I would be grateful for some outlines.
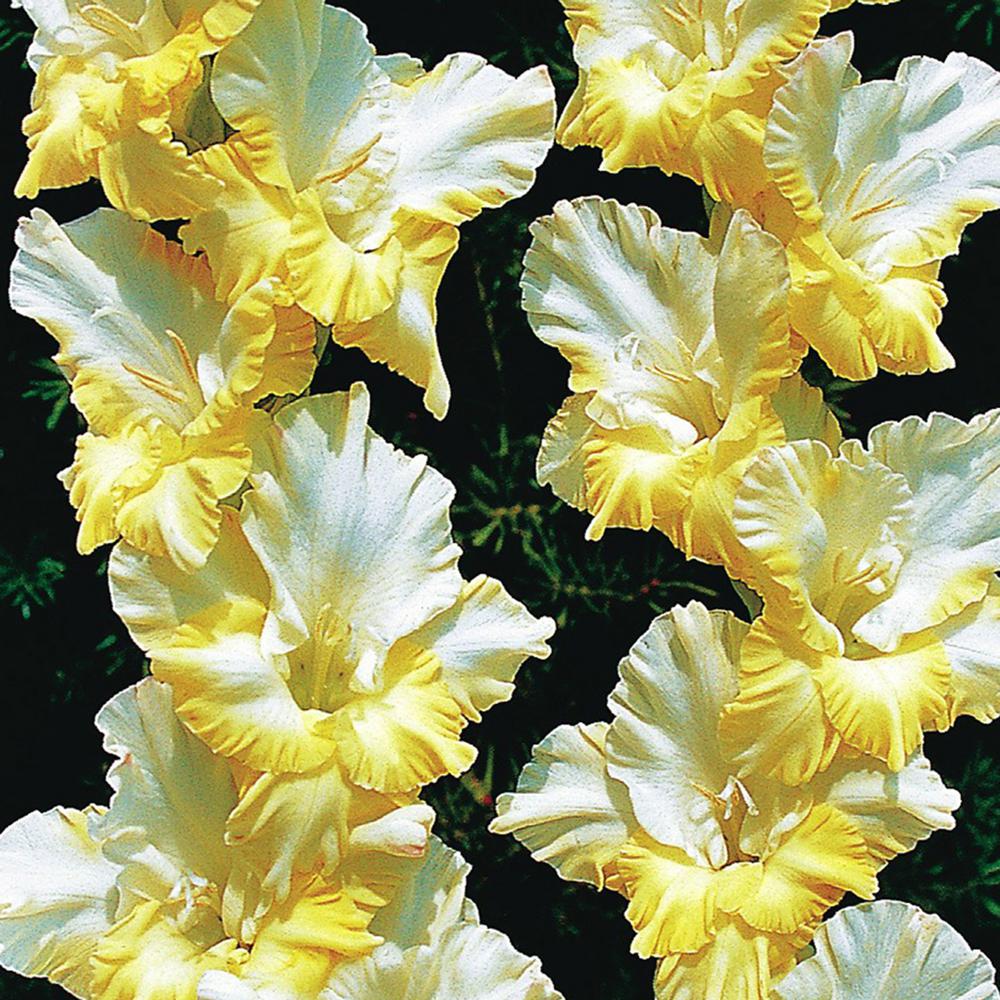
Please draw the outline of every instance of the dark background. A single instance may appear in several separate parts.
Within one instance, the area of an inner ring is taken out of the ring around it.
[[[558,723],[603,719],[619,660],[658,612],[695,597],[717,607],[740,608],[721,571],[685,563],[659,535],[614,530],[598,545],[583,542],[584,516],[565,508],[533,480],[533,462],[540,432],[566,393],[566,366],[555,352],[534,339],[519,308],[517,283],[529,222],[561,199],[594,193],[651,206],[669,226],[705,229],[699,189],[651,170],[602,175],[597,151],[554,149],[528,196],[462,227],[462,244],[440,290],[439,340],[454,394],[450,416],[440,425],[422,411],[419,391],[354,351],[330,350],[316,379],[315,391],[338,389],[363,376],[373,390],[375,428],[410,451],[424,451],[459,487],[454,517],[466,578],[482,570],[497,576],[536,612],[556,616],[560,626],[549,662],[526,664],[512,703],[496,707],[469,735],[482,752],[472,775],[428,789],[439,815],[438,831],[475,865],[470,888],[486,923],[506,931],[521,950],[541,956],[546,970],[569,999],[649,997],[653,964],[632,958],[621,897],[562,882],[512,841],[485,833],[495,794],[512,787],[532,745]],[[55,473],[71,462],[73,437],[82,429],[60,377],[47,360],[53,345],[43,330],[6,311],[0,401],[5,419],[0,427],[0,617],[4,647],[0,757],[7,775],[0,798],[0,828],[31,809],[106,801],[105,760],[91,719],[108,696],[142,676],[143,661],[110,609],[105,578],[106,551],[84,559],[75,553],[73,515]],[[964,719],[949,734],[928,737],[928,752],[936,767],[964,796],[957,832],[939,834],[883,873],[883,896],[905,899],[940,913],[975,945],[1000,961],[1000,782],[997,731]],[[806,375],[825,387],[851,430],[862,433],[879,420],[940,409],[965,418],[997,404],[997,216],[971,227],[960,256],[945,263],[943,277],[951,299],[941,334],[959,362],[956,372],[915,379],[887,375],[849,391],[810,360]],[[543,61],[549,65],[563,106],[576,76],[556,0],[473,5],[464,0],[414,0],[402,3],[345,3],[367,22],[379,52],[406,50],[432,63],[453,50],[480,53],[513,73]],[[956,48],[1000,65],[1000,0],[904,0],[888,7],[857,7],[827,19],[826,31],[854,28],[858,42],[857,64],[867,78],[892,74],[900,58],[910,52],[938,56]],[[15,12],[0,14],[0,59],[5,70],[3,191],[11,191],[25,156],[18,123],[28,107],[32,75],[23,65],[27,19]],[[69,221],[103,203],[99,188],[91,185],[63,192],[44,192],[38,202],[61,221]],[[56,988],[0,972],[0,999],[56,997]],[[9,256],[16,217],[30,207],[9,196],[1,203]]]

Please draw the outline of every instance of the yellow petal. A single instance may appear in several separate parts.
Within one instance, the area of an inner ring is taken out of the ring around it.
[[[230,972],[238,971],[247,954],[235,949],[235,942],[223,942],[216,948],[210,949],[196,943],[178,929],[156,901],[148,900],[140,903],[115,925],[100,941],[91,958],[94,995],[113,1000],[195,1000],[198,981],[205,972],[214,969]]]
[[[187,253],[204,250],[211,266],[219,297],[231,303],[259,280],[272,276],[287,280],[285,257],[290,238],[291,222],[295,209],[291,194],[285,190],[259,181],[250,169],[246,146],[237,135],[226,141],[196,153],[193,158],[207,174],[219,182],[221,188],[212,202],[202,206],[179,231]]]
[[[219,184],[204,172],[179,141],[173,139],[168,125],[164,123],[152,131],[137,126],[117,136],[98,153],[98,173],[107,196],[112,205],[143,221],[191,217],[211,204],[219,190]]]
[[[435,656],[400,639],[391,649],[385,667],[385,687],[381,692],[355,697],[319,726],[321,733],[336,741],[339,758],[344,762],[352,781],[363,787],[386,792],[401,792],[424,785],[447,773],[458,776],[470,767],[476,756],[476,749],[460,741],[465,720],[457,703],[440,678],[441,664]]]
[[[854,659],[823,657],[814,674],[822,695],[828,717],[848,744],[887,762],[892,770],[897,771],[903,767],[908,756],[921,745],[924,729],[946,728],[948,723],[947,697],[950,689],[951,675],[947,652],[941,642],[930,633],[908,636],[894,653],[881,653],[873,649],[869,658]]]
[[[697,476],[707,456],[707,441],[681,452],[653,428],[610,431],[595,426],[585,446],[584,474],[587,486],[587,509],[594,515],[585,535],[592,540],[599,540],[609,526],[648,530],[655,525],[674,537],[679,537],[681,520]]]
[[[355,324],[347,323],[333,327],[332,337],[344,347],[358,346],[371,360],[384,363],[425,390],[424,405],[440,420],[446,415],[450,398],[450,389],[438,350],[436,327],[437,317],[436,296],[446,268],[458,246],[458,230],[451,226],[426,222],[415,216],[404,216],[396,221],[394,235],[402,250],[402,266],[394,299],[387,309],[367,321]]]
[[[298,307],[276,307],[275,312],[276,325],[274,334],[264,352],[262,377],[250,398],[253,402],[270,395],[300,395],[308,388],[317,366],[316,347],[316,322]]]
[[[796,786],[829,766],[841,743],[840,736],[828,720],[813,670],[818,655],[793,637],[774,629],[765,617],[754,622],[743,644],[740,660],[740,685],[738,698],[724,708],[720,723],[720,734],[724,746],[739,767],[741,775],[762,774]]]
[[[773,950],[768,937],[754,930],[741,921],[728,919],[723,914],[720,928],[711,943],[697,953],[690,955],[672,955],[661,960],[657,966],[654,988],[656,1000],[766,1000],[769,996],[769,951]]]
[[[844,815],[827,803],[818,803],[761,861],[740,863],[723,870],[719,875],[717,901],[720,909],[740,916],[752,927],[768,933],[790,934],[817,920],[849,890],[862,898],[871,898],[877,890],[876,863],[869,853],[863,837]]]
[[[292,697],[278,664],[261,654],[259,638],[259,606],[232,603],[229,610],[232,620],[216,623],[217,635],[201,624],[182,627],[169,647],[155,649],[151,667],[157,677],[171,684],[174,691],[176,708],[184,724],[206,742],[216,753],[234,758],[257,771],[307,772],[327,762],[338,751],[335,742],[316,732],[315,725],[320,713],[301,710]]]
[[[95,174],[97,167],[96,151],[103,142],[103,137],[83,119],[83,108],[79,96],[80,78],[97,72],[96,68],[76,58],[56,57],[42,63],[31,97],[32,111],[24,120],[23,129],[28,139],[29,157],[15,188],[15,196],[35,199],[40,188],[60,188],[82,183]]]
[[[366,253],[356,250],[337,236],[326,221],[318,194],[310,188],[296,198],[296,211],[291,221],[287,258],[289,282],[297,303],[326,325],[362,323],[386,311],[397,298],[403,264],[403,249],[398,239],[392,237],[381,247]]]
[[[622,848],[616,860],[616,867],[622,883],[622,890],[629,900],[626,917],[637,933],[630,949],[642,958],[678,953],[694,954],[705,947],[712,939],[716,931],[715,900],[718,876],[715,871],[698,865],[680,849],[662,846],[643,834],[630,839]]]
[[[68,490],[70,502],[76,509],[80,525],[77,541],[78,551],[86,555],[103,544],[114,541],[120,534],[118,512],[122,494],[121,479],[127,475],[141,482],[156,470],[149,448],[149,434],[140,425],[130,425],[114,438],[84,434],[77,439],[74,463],[59,476]]]

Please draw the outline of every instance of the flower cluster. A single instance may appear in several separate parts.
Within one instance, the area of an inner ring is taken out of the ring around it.
[[[553,140],[554,98],[544,67],[515,79],[476,56],[454,54],[429,71],[408,55],[377,56],[357,18],[318,0],[27,4],[38,29],[28,60],[38,73],[21,195],[98,177],[113,206],[63,226],[37,208],[20,226],[10,284],[13,308],[39,322],[59,344],[55,358],[87,427],[62,478],[78,516],[81,553],[116,542],[108,562],[113,606],[150,660],[150,676],[111,699],[96,718],[110,754],[111,804],[33,813],[0,832],[0,966],[26,975],[46,977],[84,1000],[355,1000],[367,998],[561,1000],[537,960],[519,954],[504,935],[483,926],[465,892],[467,865],[429,833],[435,814],[420,798],[425,785],[467,771],[477,755],[463,730],[513,693],[515,673],[528,657],[547,657],[553,622],[533,615],[488,575],[464,580],[449,518],[454,487],[421,458],[404,455],[371,429],[368,389],[308,395],[324,336],[361,347],[425,388],[428,408],[443,417],[450,393],[435,341],[436,291],[464,221],[525,192]],[[158,219],[183,219],[178,242],[149,227]]]
[[[962,421],[940,413],[879,425],[865,441],[845,441],[835,416],[798,372],[810,347],[843,378],[938,371],[955,364],[936,333],[945,299],[937,274],[969,223],[1000,204],[1000,73],[968,56],[905,59],[894,80],[863,82],[851,65],[853,36],[819,37],[820,16],[850,3],[682,2],[655,4],[563,0],[581,78],[557,131],[562,144],[600,146],[605,170],[652,165],[703,184],[711,212],[708,236],[669,230],[651,210],[592,197],[562,203],[535,224],[522,282],[524,307],[536,335],[568,360],[570,394],[544,431],[537,473],[567,503],[590,514],[588,539],[615,527],[660,531],[687,556],[723,567],[750,609],[752,625],[694,603],[657,617],[621,663],[607,722],[558,727],[537,746],[514,791],[501,796],[492,830],[513,835],[563,877],[622,893],[637,955],[658,959],[654,991],[660,1000],[765,1000],[769,997],[998,997],[990,965],[950,932],[900,904],[847,911],[821,927],[822,916],[848,893],[870,900],[881,868],[936,830],[950,829],[959,800],[923,757],[924,732],[949,728],[961,714],[989,723],[1000,714],[1000,410]],[[801,949],[816,936],[816,956],[796,968]]]

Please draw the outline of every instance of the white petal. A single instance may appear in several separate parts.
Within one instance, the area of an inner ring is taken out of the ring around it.
[[[0,967],[28,976],[46,976],[79,997],[91,997],[89,957],[100,937],[112,927],[119,898],[115,883],[121,868],[106,859],[88,830],[89,813],[55,808],[45,813],[32,812],[0,833]]]
[[[954,813],[962,802],[959,793],[947,787],[926,758],[918,752],[911,757],[901,771],[892,773],[883,762],[870,757],[856,758],[840,757],[808,786],[817,797],[832,804],[853,820],[875,856],[885,863],[899,854],[909,851],[935,831],[953,829],[955,825]]]
[[[409,458],[368,429],[369,396],[360,382],[350,392],[309,397],[286,406],[277,415],[273,432],[256,456],[251,491],[244,496],[243,520],[246,537],[266,568],[273,588],[273,614],[265,628],[265,644],[285,651],[301,643],[326,608],[351,627],[356,656],[372,659],[377,670],[389,646],[456,603],[463,584],[456,565],[461,550],[452,542],[449,509],[455,488],[427,464],[424,456]]]
[[[613,859],[635,825],[625,787],[608,776],[604,749],[608,723],[558,727],[533,749],[531,761],[522,770],[515,792],[502,794],[497,801],[497,816],[489,826],[494,833],[511,833],[532,852],[534,859],[550,863],[564,879],[585,882],[604,887],[604,866]]]
[[[431,218],[456,225],[477,215],[485,207],[496,207],[524,194],[533,184],[536,170],[553,144],[555,120],[555,95],[546,67],[536,67],[514,78],[475,55],[460,53],[449,56],[406,88],[399,116],[392,126],[399,132],[399,156],[391,181],[391,203]]]
[[[717,724],[723,706],[737,694],[739,647],[748,627],[729,612],[709,612],[703,605],[693,602],[657,618],[619,666],[621,679],[608,700],[614,717],[607,740],[608,772],[627,786],[636,817],[647,833],[662,843],[684,849],[695,860],[721,867],[728,854],[711,795],[720,795],[727,785],[732,769],[719,744]]]
[[[524,605],[512,598],[498,580],[481,575],[465,584],[458,602],[451,608],[437,616],[409,638],[415,644],[434,653],[442,662],[442,677],[467,718],[479,722],[482,713],[500,702],[509,700],[514,690],[513,680],[519,667],[528,656],[545,659],[551,651],[546,641],[554,632],[555,624],[549,617],[535,618]]]
[[[144,650],[154,650],[168,645],[182,625],[204,616],[213,609],[222,618],[225,607],[251,601],[267,604],[269,589],[263,570],[243,535],[236,512],[224,506],[219,540],[204,566],[195,573],[181,571],[167,558],[150,556],[123,542],[115,546],[109,560],[109,580],[113,608],[126,625],[133,639]]]
[[[479,925],[463,924],[452,928],[444,934],[436,946],[422,946],[407,950],[401,957],[379,950],[368,958],[341,966],[334,974],[327,988],[319,995],[324,1000],[384,1000],[387,996],[399,1000],[468,1000],[473,996],[480,1000],[561,1000],[548,977],[543,974],[538,958],[528,958],[515,950],[505,934]]]
[[[908,553],[890,596],[858,621],[854,631],[863,640],[883,649],[891,649],[902,636],[933,626],[984,595],[995,571],[1000,567],[1000,531],[996,525],[1000,505],[1000,410],[993,410],[967,423],[941,413],[933,413],[927,421],[914,416],[876,426],[869,435],[867,453],[906,479],[913,496]],[[846,454],[856,456],[861,449],[852,444]]]
[[[101,209],[62,228],[42,210],[35,208],[30,219],[21,220],[17,234],[19,250],[11,269],[11,302],[14,310],[39,322],[53,333],[61,346],[57,359],[71,379],[82,369],[102,376],[121,395],[114,416],[133,420],[153,414],[178,432],[205,407],[202,387],[191,371],[198,368],[199,348],[217,342],[227,308],[214,300],[207,268],[199,279],[202,266],[170,260],[182,256],[179,245],[175,252],[149,227],[111,209]],[[189,357],[188,364],[168,330],[183,343]]]
[[[773,987],[774,1000],[965,1000],[996,1000],[1000,996],[994,983],[995,972],[989,960],[979,951],[973,951],[955,930],[935,915],[927,914],[910,904],[894,901],[878,901],[842,910],[820,927],[814,941],[817,951]]]
[[[229,873],[230,858],[224,843],[225,820],[236,803],[236,789],[227,764],[181,725],[174,712],[171,689],[148,677],[112,698],[99,712],[95,723],[104,736],[104,748],[117,758],[107,775],[114,792],[110,808],[97,823],[102,836],[116,840],[114,854],[125,859],[151,845],[177,863],[182,871],[196,874],[223,886]]]
[[[699,435],[692,422],[702,416],[700,408],[711,408],[711,390],[692,379],[703,351],[703,341],[710,341],[713,321],[713,289],[717,262],[704,239],[695,234],[663,229],[652,210],[594,198],[557,203],[553,215],[534,222],[522,280],[523,304],[537,337],[562,353],[571,364],[570,387],[576,393],[597,391],[587,410],[593,418],[610,428],[642,422],[662,424],[662,429],[682,434],[677,418],[687,419],[690,439]]]
[[[447,847],[436,837],[431,836],[423,863],[395,892],[389,904],[378,911],[371,925],[372,933],[384,938],[387,948],[393,948],[400,952],[418,945],[436,945],[443,933],[452,926],[464,922],[477,922],[474,905],[465,896],[467,876],[471,868],[459,853]]]
[[[381,102],[387,114],[389,80],[377,66],[362,22],[344,10],[327,7],[316,0],[264,0],[247,28],[221,51],[212,70],[212,97],[229,124],[239,129],[252,147],[255,172],[262,181],[300,191],[324,175],[338,176],[347,171],[379,137],[379,114],[372,112]]]
[[[948,619],[934,630],[945,646],[952,672],[953,715],[968,714],[985,723],[1000,717],[1000,583],[993,579],[987,595],[982,601],[970,605],[959,614]]]

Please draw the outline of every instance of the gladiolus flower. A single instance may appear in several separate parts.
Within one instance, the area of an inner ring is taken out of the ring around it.
[[[620,665],[621,680],[610,697],[613,722],[557,729],[536,748],[513,793],[500,796],[492,831],[515,834],[539,860],[549,861],[563,877],[615,889],[629,899],[626,916],[636,933],[632,951],[659,959],[655,983],[657,997],[765,1000],[771,978],[791,969],[796,951],[808,942],[824,912],[850,891],[869,898],[877,888],[876,873],[886,862],[938,829],[951,828],[958,798],[916,753],[897,776],[871,757],[844,760],[815,783],[796,790],[756,775],[741,781],[718,738],[717,725],[722,708],[736,690],[739,650],[748,628],[728,612],[711,612],[695,602],[656,619]]]
[[[804,347],[790,336],[787,311],[788,272],[782,247],[744,212],[737,212],[725,233],[714,232],[711,239],[667,229],[650,210],[591,198],[557,205],[554,215],[535,223],[522,282],[525,309],[539,339],[557,348],[569,362],[571,396],[546,429],[538,459],[538,477],[567,502],[594,515],[587,536],[598,540],[608,527],[658,528],[688,555],[726,566],[740,576],[741,550],[732,537],[732,505],[736,487],[751,457],[762,447],[802,436],[817,436],[837,447],[840,431],[820,396],[794,375]]]
[[[111,204],[145,221],[188,216],[210,201],[220,186],[191,157],[175,133],[174,124],[182,133],[190,111],[198,104],[205,58],[217,52],[249,23],[257,0],[215,0],[205,3],[164,3],[152,0],[130,5],[114,0],[108,2],[63,3],[52,0],[25,0],[23,6],[38,28],[27,59],[37,74],[30,113],[23,122],[30,155],[15,189],[18,196],[35,198],[40,188],[67,187],[98,177]]]
[[[240,488],[251,465],[248,438],[257,417],[252,404],[270,393],[302,392],[314,372],[315,323],[298,309],[275,308],[275,281],[263,281],[251,287],[228,309],[214,299],[212,277],[204,259],[194,259],[144,224],[105,208],[63,227],[37,208],[16,232],[19,250],[11,269],[12,308],[40,322],[60,344],[55,360],[72,385],[72,401],[87,420],[88,432],[78,437],[74,464],[61,475],[79,519],[78,549],[85,554],[122,536],[141,551],[168,558],[185,571],[203,565],[218,538],[222,517],[219,502]]]
[[[393,838],[398,824],[390,806],[381,816],[354,828],[340,865],[330,874],[298,873],[284,898],[263,898],[245,875],[245,848],[231,844],[226,819],[238,802],[239,784],[226,761],[212,753],[175,720],[169,688],[149,678],[114,697],[97,716],[107,749],[117,757],[108,775],[114,794],[109,808],[56,809],[23,817],[0,835],[0,965],[24,975],[47,977],[84,1000],[194,1000],[202,978],[209,972],[226,973],[253,987],[283,997],[315,997],[339,963],[371,953],[383,940],[368,929],[373,917],[420,861],[400,857]],[[426,843],[432,812],[424,805],[417,846]]]
[[[820,442],[801,442],[762,452],[749,468],[735,500],[735,534],[757,562],[754,585],[764,599],[763,614],[752,626],[742,652],[739,696],[727,707],[722,727],[744,774],[762,772],[796,784],[824,769],[842,749],[871,753],[897,771],[921,744],[923,730],[948,728],[961,713],[989,722],[1000,713],[1000,592],[995,575],[1000,563],[996,513],[1000,506],[1000,410],[965,423],[942,414],[883,424],[872,430],[867,443],[846,442],[837,458]]]
[[[452,540],[448,512],[454,488],[421,457],[407,458],[368,428],[368,392],[360,382],[348,393],[308,397],[283,407],[259,441],[241,511],[226,513],[219,544],[200,573],[182,574],[168,562],[123,545],[113,552],[110,570],[113,604],[140,645],[150,653],[154,675],[173,684],[180,719],[215,751],[266,775],[261,786],[262,808],[294,814],[297,800],[312,802],[315,828],[304,834],[309,842],[322,831],[324,810],[333,809],[350,783],[390,795],[405,795],[445,774],[459,775],[473,763],[476,750],[460,738],[466,723],[512,695],[514,674],[527,656],[546,657],[553,621],[536,618],[485,575],[465,583],[456,566],[461,551]],[[286,851],[293,854],[310,846],[288,822]]]
[[[181,233],[188,251],[205,250],[217,276],[219,295],[232,301],[261,278],[280,277],[288,297],[329,326],[337,343],[357,347],[425,389],[425,405],[439,419],[446,413],[450,392],[436,343],[436,293],[446,267],[458,244],[458,225],[527,191],[552,142],[555,110],[553,89],[543,66],[514,79],[477,56],[454,54],[429,71],[407,56],[376,57],[363,24],[347,11],[325,6],[321,0],[264,0],[248,29],[214,61],[211,86],[215,102],[229,125],[238,131],[228,142],[198,152],[195,159],[224,186],[221,195],[196,214]]]

